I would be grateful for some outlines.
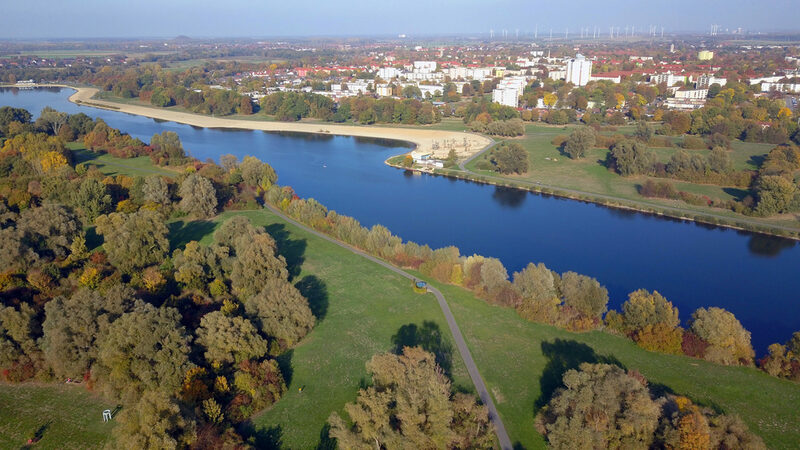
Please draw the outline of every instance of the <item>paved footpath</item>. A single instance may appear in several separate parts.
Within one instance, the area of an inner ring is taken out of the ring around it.
[[[445,317],[456,344],[458,350],[466,366],[471,379],[482,402],[488,407],[489,417],[493,424],[502,450],[512,450],[512,444],[491,397],[482,379],[460,330],[444,297],[438,289],[428,285],[428,291],[434,294]],[[335,244],[386,268],[402,276],[412,280],[417,280],[414,276],[393,265],[350,246],[300,223],[290,218],[271,205],[265,203],[265,207],[277,216],[290,223],[325,240]]]

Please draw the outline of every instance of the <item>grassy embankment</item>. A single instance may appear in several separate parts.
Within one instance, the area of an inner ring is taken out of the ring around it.
[[[210,243],[215,227],[231,214],[243,214],[272,233],[290,264],[295,281],[301,284],[321,319],[310,335],[290,354],[281,359],[289,369],[289,391],[280,402],[254,419],[255,428],[267,436],[279,436],[283,446],[304,449],[316,444],[329,414],[355,398],[358,389],[368,378],[363,364],[374,354],[392,348],[392,338],[403,325],[434,321],[447,341],[451,338],[432,296],[412,294],[408,281],[339,247],[286,223],[267,211],[226,213],[212,221],[173,221],[170,228],[174,248],[194,239]],[[599,332],[577,334],[522,320],[512,310],[488,305],[465,290],[452,286],[440,286],[452,309],[512,438],[526,448],[541,448],[545,443],[532,427],[535,410],[558,383],[562,371],[583,361],[607,358],[643,373],[655,386],[691,397],[695,401],[742,417],[756,433],[762,436],[771,448],[788,448],[800,440],[800,420],[795,413],[800,402],[800,384],[770,377],[756,369],[720,366],[689,358],[646,352],[626,339]],[[27,436],[52,419],[42,438],[42,446],[51,439],[61,448],[99,446],[105,438],[97,412],[110,406],[79,389],[74,391],[65,386],[1,386],[0,394],[0,431],[0,439],[23,443]],[[453,357],[453,375],[457,386],[472,388],[457,353]],[[134,175],[129,160],[120,160],[104,155],[106,169]],[[155,170],[143,163],[140,169]]]
[[[489,155],[485,154],[466,164],[467,173],[457,169],[441,170],[437,173],[503,185],[511,186],[584,200],[708,222],[731,225],[735,227],[793,236],[797,236],[800,231],[800,223],[792,214],[770,218],[748,217],[724,209],[690,205],[682,201],[653,198],[645,198],[638,194],[638,187],[648,180],[673,182],[677,189],[719,200],[740,199],[748,194],[745,190],[738,188],[699,184],[643,176],[623,177],[606,169],[602,162],[606,159],[607,149],[591,149],[583,159],[571,160],[550,142],[558,135],[568,135],[574,127],[560,127],[526,124],[526,136],[509,140],[520,143],[528,152],[529,170],[525,175],[502,175],[490,170],[477,169],[478,163]],[[774,145],[733,141],[731,157],[735,169],[757,169],[757,163]],[[679,147],[667,148],[652,148],[658,160],[666,163]],[[620,127],[620,132],[629,132],[631,127]],[[698,150],[688,150],[706,155],[708,151]]]

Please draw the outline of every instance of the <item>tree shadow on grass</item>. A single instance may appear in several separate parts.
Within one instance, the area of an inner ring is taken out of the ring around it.
[[[735,200],[741,202],[746,196],[750,195],[750,191],[746,189],[729,187],[724,187],[722,190],[729,195],[731,195]]]
[[[623,365],[615,358],[597,355],[593,349],[585,344],[570,340],[555,339],[551,342],[542,342],[541,346],[543,354],[548,360],[540,380],[540,396],[534,404],[533,413],[534,417],[542,407],[548,404],[557,389],[563,385],[563,374],[569,370],[576,369],[583,363],[602,363],[618,365],[624,369]]]
[[[316,276],[312,275],[307,275],[294,285],[298,290],[308,301],[309,306],[313,314],[316,318],[318,322],[324,319],[327,312],[329,302],[326,284]]]
[[[199,241],[214,230],[215,226],[214,222],[202,220],[196,221],[186,221],[180,220],[168,224],[170,246],[170,250],[183,249],[188,242],[193,241]]]
[[[330,425],[327,423],[324,424],[320,432],[319,441],[315,449],[318,450],[335,450],[339,447],[336,439],[330,436]]]
[[[256,428],[252,422],[246,422],[239,427],[238,432],[249,441],[251,441],[254,448],[268,450],[279,450],[283,448],[283,431],[281,425],[275,425],[268,428]]]
[[[291,361],[293,356],[293,349],[290,349],[277,357],[276,359],[280,370],[283,377],[286,385],[290,386],[293,374],[293,369]]]
[[[292,239],[284,224],[277,223],[266,226],[265,229],[270,236],[276,241],[277,249],[278,254],[284,257],[286,261],[290,280],[299,275],[304,259],[304,255],[307,245],[306,239]]]
[[[392,342],[394,347],[393,351],[397,354],[401,354],[404,347],[413,347],[418,346],[435,355],[437,364],[440,366],[447,377],[452,379],[452,356],[453,350],[451,344],[447,341],[443,339],[439,325],[431,321],[424,321],[421,327],[414,324],[407,324],[400,327],[398,331],[392,338]]]

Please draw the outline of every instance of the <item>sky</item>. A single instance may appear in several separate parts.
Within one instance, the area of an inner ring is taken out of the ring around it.
[[[712,24],[755,31],[775,31],[800,30],[800,0],[771,0],[763,6],[752,0],[568,0],[561,1],[519,0],[206,0],[0,0],[0,39],[173,37],[180,35],[195,37],[361,36],[406,34],[410,36],[446,34],[486,35],[493,28],[497,36],[503,28],[512,36],[519,30],[520,35],[533,34],[538,25],[539,38],[549,34],[551,27],[555,35],[579,33],[580,28],[596,27],[606,33],[612,25],[620,27],[632,26],[644,31],[651,25],[664,26],[665,32],[688,31],[709,31]]]

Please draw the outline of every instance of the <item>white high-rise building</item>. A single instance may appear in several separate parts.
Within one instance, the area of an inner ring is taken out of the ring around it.
[[[566,81],[572,83],[577,86],[585,86],[590,81],[592,65],[592,62],[588,60],[581,54],[577,54],[575,58],[568,61],[566,71]]]
[[[492,101],[499,104],[507,106],[516,107],[518,106],[518,100],[521,92],[517,89],[512,87],[502,88],[494,89],[492,93]]]

